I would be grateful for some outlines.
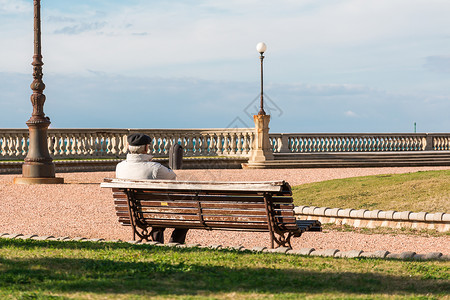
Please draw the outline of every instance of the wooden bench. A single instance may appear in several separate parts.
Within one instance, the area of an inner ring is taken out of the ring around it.
[[[149,240],[151,227],[156,228],[160,227],[217,230],[257,231],[270,233],[271,248],[274,248],[274,241],[278,246],[291,247],[291,237],[298,237],[306,231],[321,231],[321,225],[319,221],[311,220],[296,220],[294,213],[294,207],[291,189],[288,183],[283,181],[259,182],[211,182],[189,181],[143,180],[106,179],[101,184],[101,188],[112,188],[113,196],[117,215],[121,224],[132,227],[134,241],[138,235],[139,240]]]

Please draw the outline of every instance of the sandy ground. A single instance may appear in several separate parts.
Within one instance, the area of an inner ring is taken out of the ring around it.
[[[131,228],[120,226],[115,216],[111,190],[98,187],[103,178],[114,178],[114,172],[94,172],[90,173],[67,173],[57,174],[57,177],[64,177],[65,185],[12,185],[14,175],[0,175],[0,233],[16,233],[61,236],[131,240]],[[349,232],[320,232],[318,233],[306,233],[292,241],[294,249],[308,247],[318,249],[337,249],[344,251],[356,249],[366,251],[386,250],[392,252],[414,251],[418,253],[439,252],[450,255],[450,237],[422,237],[407,235],[367,235]],[[423,170],[450,169],[450,167],[404,167],[400,168],[352,168],[330,169],[285,169],[263,170],[177,170],[178,180],[253,181],[276,180],[285,180],[293,185],[339,178],[380,174],[415,172]],[[186,242],[205,245],[242,246],[249,248],[269,245],[269,233],[244,233],[236,232],[191,230],[188,234]],[[168,229],[166,235],[171,234]]]

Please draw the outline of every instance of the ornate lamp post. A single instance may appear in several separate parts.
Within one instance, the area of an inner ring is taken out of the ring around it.
[[[260,110],[258,113],[258,115],[266,115],[266,114],[263,108],[264,104],[263,103],[263,61],[264,57],[263,55],[267,48],[266,44],[263,42],[261,42],[257,44],[256,48],[257,50],[260,54],[260,58],[261,74],[261,86],[260,105]]]
[[[253,115],[255,126],[255,138],[253,142],[253,148],[250,154],[249,165],[254,164],[262,163],[265,161],[274,159],[272,148],[269,138],[269,129],[270,115],[266,115],[264,110],[263,87],[263,61],[264,57],[263,55],[267,48],[266,44],[262,42],[259,42],[256,47],[257,51],[260,53],[261,71],[261,85],[260,106],[260,110],[257,115]]]
[[[33,81],[30,86],[33,92],[31,96],[31,101],[33,108],[32,116],[26,123],[29,129],[29,149],[22,168],[22,177],[18,177],[14,179],[14,183],[19,184],[55,184],[64,182],[64,178],[55,178],[55,167],[48,150],[47,135],[47,130],[51,122],[49,118],[45,116],[43,109],[46,97],[43,93],[45,86],[42,80],[43,75],[42,70],[43,65],[41,51],[41,37],[40,0],[34,0],[34,53],[32,65],[33,65]]]

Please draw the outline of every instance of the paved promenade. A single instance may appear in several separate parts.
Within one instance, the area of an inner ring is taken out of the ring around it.
[[[109,189],[100,189],[99,184],[105,178],[114,177],[114,172],[95,172],[91,173],[69,173],[57,174],[58,177],[64,177],[65,185],[45,185],[25,186],[12,184],[13,178],[18,175],[0,175],[0,195],[1,199],[0,222],[0,233],[13,233],[62,236],[131,240],[131,231],[129,227],[120,226],[115,215],[111,192]],[[293,240],[294,249],[307,247],[319,249],[338,249],[345,251],[356,249],[367,251],[386,250],[392,252],[414,251],[418,253],[439,252],[450,255],[450,239],[446,237],[422,237],[407,235],[367,235],[349,232],[324,232],[320,233],[306,233],[301,237]],[[380,174],[414,172],[422,170],[450,169],[450,167],[410,167],[406,168],[365,168],[319,169],[245,170],[177,170],[178,180],[250,181],[283,179],[293,185],[339,178]],[[269,245],[268,233],[245,233],[191,230],[187,237],[187,243],[199,243],[203,245],[243,246],[247,248]]]

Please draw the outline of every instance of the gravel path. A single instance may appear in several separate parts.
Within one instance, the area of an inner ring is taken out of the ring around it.
[[[18,175],[0,175],[0,233],[14,233],[46,235],[131,240],[131,231],[129,227],[120,226],[114,213],[114,207],[110,190],[100,188],[99,183],[105,178],[114,176],[114,172],[95,172],[91,173],[69,173],[57,174],[58,177],[64,177],[65,185],[13,185],[12,180]],[[418,253],[439,252],[450,255],[450,237],[423,237],[407,235],[367,235],[349,232],[327,232],[315,233],[311,232],[293,240],[294,250],[306,247],[318,249],[337,249],[344,251],[356,249],[367,251],[386,250],[392,252],[414,251]],[[425,170],[450,169],[450,167],[404,167],[400,168],[352,168],[330,169],[284,169],[262,170],[177,170],[178,180],[253,181],[259,181],[283,179],[293,185],[339,178],[370,175],[413,172]],[[236,232],[191,230],[187,237],[187,243],[199,243],[203,245],[243,246],[247,248],[270,245],[268,233],[240,233]],[[171,230],[167,230],[167,236]]]

